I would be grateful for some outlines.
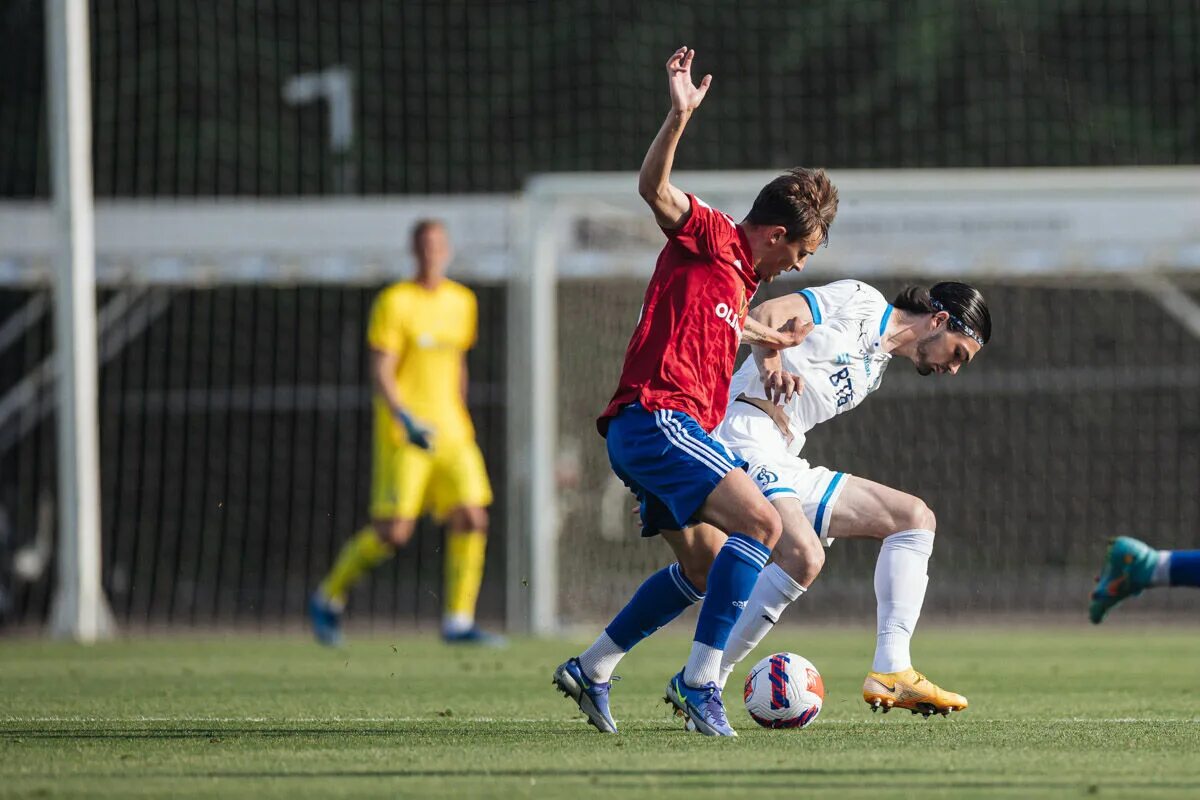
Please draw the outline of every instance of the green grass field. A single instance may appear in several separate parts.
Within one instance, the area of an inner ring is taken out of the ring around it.
[[[135,640],[88,648],[34,641],[0,643],[0,797],[353,797],[737,797],[776,790],[791,796],[886,797],[1200,797],[1200,702],[1195,665],[1200,662],[1200,635],[1187,628],[975,629],[938,632],[928,625],[916,642],[917,667],[972,700],[971,710],[950,718],[871,714],[858,695],[871,652],[870,636],[829,630],[780,629],[768,641],[776,649],[792,649],[812,659],[824,674],[828,695],[820,719],[803,732],[756,729],[731,692],[731,719],[742,734],[737,740],[715,740],[685,733],[661,702],[662,686],[683,660],[688,642],[678,637],[649,641],[625,661],[613,695],[620,736],[598,735],[550,685],[552,668],[582,642],[519,642],[503,652],[448,649],[431,638],[358,639],[340,653],[320,649],[303,639],[262,638]]]

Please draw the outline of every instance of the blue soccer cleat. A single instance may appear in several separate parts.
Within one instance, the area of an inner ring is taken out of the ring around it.
[[[461,644],[495,648],[502,648],[507,646],[507,640],[501,635],[485,631],[476,626],[460,631],[442,631],[442,640],[448,644]]]
[[[1159,560],[1159,552],[1137,539],[1122,536],[1113,540],[1107,552],[1104,566],[1091,596],[1089,616],[1093,623],[1099,624],[1109,610],[1127,597],[1139,595],[1145,588],[1149,587]]]
[[[707,736],[737,736],[736,731],[729,725],[723,704],[720,688],[713,682],[709,682],[700,687],[693,687],[685,683],[682,670],[668,682],[664,699],[676,709],[676,715],[687,717],[689,730],[695,730]]]
[[[342,645],[341,618],[342,609],[334,604],[317,589],[309,598],[308,611],[314,634],[319,643],[326,646],[337,647]]]
[[[608,702],[611,682],[600,683],[591,681],[584,673],[578,658],[572,658],[555,669],[552,683],[566,696],[576,701],[580,710],[585,714],[589,723],[603,733],[618,733],[617,727],[611,715]]]

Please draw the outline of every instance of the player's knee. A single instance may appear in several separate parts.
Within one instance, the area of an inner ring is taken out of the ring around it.
[[[751,516],[746,534],[760,541],[767,547],[773,549],[780,539],[782,532],[782,522],[778,513],[770,503],[766,502],[764,497],[764,502],[755,506],[751,512]]]
[[[479,507],[461,507],[452,512],[450,522],[452,529],[463,531],[474,531],[486,533],[489,525],[489,516],[486,508]]]
[[[679,559],[681,569],[686,579],[702,595],[706,590],[708,573],[716,554],[705,551],[690,554]]]
[[[373,522],[376,533],[380,539],[397,548],[404,547],[408,542],[412,535],[414,527],[414,521],[405,519],[381,519]]]
[[[773,551],[773,558],[787,574],[803,586],[808,586],[819,574],[825,564],[825,548],[817,537],[809,533],[806,538],[791,539],[785,536]]]
[[[896,531],[907,530],[927,530],[932,532],[936,530],[936,518],[931,509],[919,498],[910,496],[897,515],[894,527]]]

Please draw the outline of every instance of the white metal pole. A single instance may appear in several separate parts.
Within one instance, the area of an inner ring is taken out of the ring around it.
[[[526,196],[514,215],[516,249],[506,294],[506,537],[506,623],[511,632],[527,632],[531,629],[530,546],[531,515],[528,489],[532,458],[531,423],[527,401],[532,392],[532,377],[529,363],[531,334],[529,319],[532,250],[531,197]]]
[[[46,0],[49,113],[54,216],[60,247],[54,273],[55,343],[58,366],[58,577],[51,617],[51,635],[89,642],[112,634],[112,619],[101,585],[97,366],[88,19],[88,0]]]
[[[508,414],[509,490],[508,536],[509,580],[509,620],[537,635],[549,635],[558,631],[558,517],[555,472],[557,429],[557,388],[556,229],[552,197],[542,196],[537,177],[529,182],[522,207],[520,256],[514,267],[509,296]]]
[[[530,403],[532,460],[530,478],[531,525],[530,536],[532,562],[531,573],[531,630],[536,635],[545,636],[554,634],[559,630],[558,609],[559,582],[558,555],[559,525],[556,472],[558,425],[557,314],[556,269],[558,228],[552,203],[544,201],[531,206],[535,215],[530,218],[533,245],[530,276],[531,390]]]

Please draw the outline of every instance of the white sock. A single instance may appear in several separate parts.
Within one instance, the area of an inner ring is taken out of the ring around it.
[[[1158,551],[1159,559],[1151,579],[1150,586],[1170,586],[1170,567],[1171,551],[1167,550]]]
[[[626,653],[610,638],[606,632],[602,632],[595,642],[579,656],[581,666],[586,676],[594,682],[603,683],[609,682],[617,665]]]
[[[746,657],[763,639],[779,619],[788,606],[806,591],[778,565],[773,562],[765,568],[757,580],[746,607],[730,634],[720,666],[719,685],[723,688],[736,665]]]
[[[684,680],[689,686],[699,687],[707,683],[717,681],[722,657],[722,651],[698,641],[693,641],[692,648],[689,658],[684,670]]]
[[[874,585],[877,599],[877,644],[872,671],[885,673],[896,672],[911,668],[910,642],[922,608],[928,580],[927,565],[932,551],[934,536],[932,531],[916,529],[892,534],[884,539],[877,562],[874,579]]]
[[[449,613],[443,615],[442,627],[443,633],[450,634],[462,633],[472,628],[475,623],[473,614],[453,614]]]

